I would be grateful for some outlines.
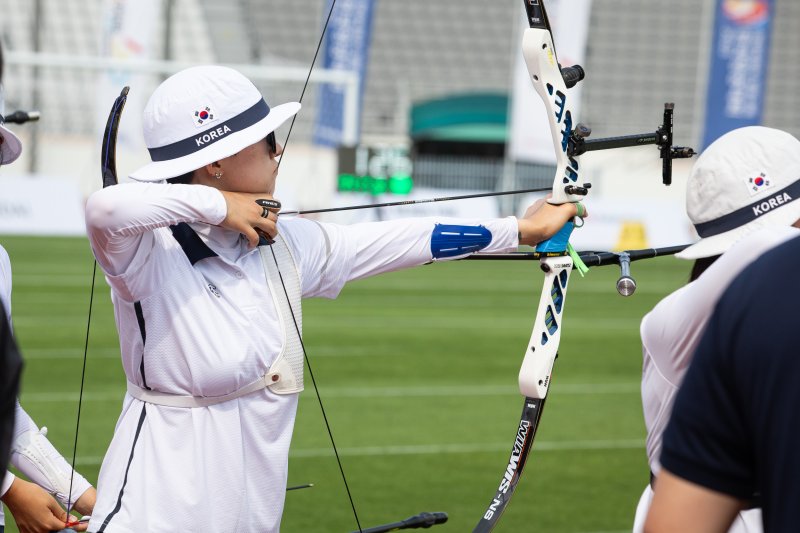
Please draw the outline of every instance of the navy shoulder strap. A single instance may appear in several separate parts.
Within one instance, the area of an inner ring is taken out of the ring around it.
[[[217,257],[217,254],[208,247],[191,227],[185,222],[170,226],[172,234],[183,250],[192,265],[203,259],[210,257]]]

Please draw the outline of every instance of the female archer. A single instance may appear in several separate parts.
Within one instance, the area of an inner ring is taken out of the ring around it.
[[[240,73],[224,67],[208,66],[187,69],[168,78],[154,92],[144,110],[144,136],[153,162],[131,173],[132,182],[99,190],[88,199],[85,216],[92,249],[110,284],[128,387],[118,425],[100,471],[97,504],[88,529],[95,532],[228,531],[278,532],[286,489],[288,454],[299,394],[303,389],[303,364],[301,298],[335,298],[346,282],[438,260],[460,258],[477,251],[496,252],[515,250],[519,244],[534,244],[552,236],[583,207],[572,204],[556,206],[540,201],[529,209],[525,217],[484,220],[429,218],[346,225],[325,224],[301,218],[278,218],[279,205],[273,198],[282,146],[275,141],[275,129],[298,112],[299,102],[269,107],[256,87]]]

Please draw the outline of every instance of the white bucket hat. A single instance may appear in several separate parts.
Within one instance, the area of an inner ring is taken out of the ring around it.
[[[4,165],[9,164],[16,160],[20,155],[22,151],[22,145],[18,137],[12,132],[4,126],[4,114],[5,116],[3,90],[0,86],[0,165]]]
[[[171,76],[156,89],[146,105],[143,116],[143,132],[146,145],[150,153],[152,162],[133,172],[130,177],[138,181],[155,182],[182,175],[234,154],[263,139],[300,110],[300,103],[292,102],[270,108],[252,82],[236,70],[218,66],[201,66],[186,69]]]
[[[734,130],[717,139],[700,155],[693,168],[687,184],[686,211],[701,239],[675,256],[684,259],[698,259],[722,254],[736,242],[749,233],[765,226],[793,225],[800,217],[800,141],[785,131],[759,126],[750,126]]]

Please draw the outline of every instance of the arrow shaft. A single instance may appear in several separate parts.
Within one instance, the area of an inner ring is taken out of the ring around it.
[[[468,199],[528,193],[533,193],[550,192],[552,187],[542,188],[528,189],[509,191],[485,193],[481,193],[424,199],[381,203],[368,204],[331,208],[316,209],[312,210],[286,211],[279,213],[281,215],[300,215],[353,210],[421,204]]]

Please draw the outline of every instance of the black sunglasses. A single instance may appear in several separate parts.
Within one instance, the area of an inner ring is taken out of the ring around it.
[[[266,137],[266,141],[269,151],[270,149],[270,154],[277,154],[277,145],[275,133],[274,131],[269,133]]]

